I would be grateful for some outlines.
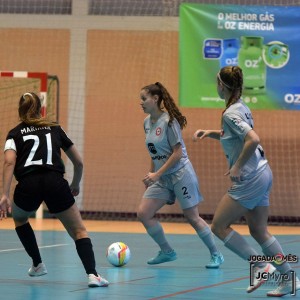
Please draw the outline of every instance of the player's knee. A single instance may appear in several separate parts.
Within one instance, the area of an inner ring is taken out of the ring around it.
[[[185,217],[191,226],[196,230],[200,228],[201,228],[201,226],[198,218],[188,217],[190,216],[185,215]]]
[[[28,216],[20,213],[17,213],[13,211],[13,214],[12,214],[15,225],[17,228],[17,226],[21,226],[28,222]]]
[[[13,218],[14,220],[15,227],[19,227],[24,225],[28,222],[28,218]]]
[[[267,240],[270,234],[268,232],[265,227],[249,227],[249,230],[250,234],[255,240],[260,241]]]
[[[149,214],[149,212],[144,209],[140,208],[139,208],[137,212],[137,217],[140,222],[144,223],[153,218],[153,215]]]
[[[255,238],[259,232],[258,231],[256,228],[250,227],[249,226],[249,231],[251,236]]]
[[[142,222],[142,221],[146,219],[146,215],[144,211],[139,208],[137,211],[137,219]]]
[[[85,228],[77,228],[75,229],[67,230],[70,236],[71,236],[73,240],[77,240],[85,238],[89,237],[88,236],[88,234]]]
[[[215,234],[216,234],[217,228],[216,224],[214,223],[212,223],[211,226],[211,231]]]
[[[213,221],[211,225],[211,231],[218,237],[222,236],[223,231],[224,233],[225,227],[224,229],[222,225],[218,223]]]

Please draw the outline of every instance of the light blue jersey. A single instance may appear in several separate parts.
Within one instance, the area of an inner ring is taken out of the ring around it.
[[[258,206],[269,206],[269,197],[272,185],[272,172],[264,155],[263,149],[259,144],[255,151],[243,167],[242,167],[240,180],[232,183],[232,185],[228,191],[228,195],[234,200],[239,202],[244,207],[251,210]],[[220,140],[230,168],[232,167],[240,155],[244,146],[244,141],[247,134],[254,127],[252,115],[250,110],[241,99],[237,103],[233,104],[224,112],[222,120],[222,128]]]
[[[222,128],[220,140],[230,169],[234,164],[238,158],[244,146],[244,141],[245,137],[250,130],[252,130],[254,125],[252,115],[250,109],[246,106],[242,100],[237,101],[239,102],[233,104],[224,112],[222,120]],[[242,178],[247,178],[252,177],[264,170],[267,164],[267,160],[266,160],[262,146],[258,145],[256,150],[247,162],[243,167],[241,173]]]
[[[154,165],[154,172],[160,169],[166,162],[173,153],[172,147],[178,144],[181,144],[182,150],[182,156],[178,162],[170,168],[153,184],[147,188],[142,198],[158,199],[165,200],[168,205],[174,204],[176,198],[177,198],[182,209],[187,209],[199,204],[203,199],[203,198],[200,192],[198,178],[188,157],[185,145],[182,138],[180,125],[176,119],[174,119],[170,126],[168,125],[169,119],[168,113],[164,112],[157,121],[153,125],[148,115],[144,121],[144,128],[146,136],[146,146]]]
[[[180,160],[173,166],[164,173],[164,175],[170,174],[175,172],[182,168],[189,160],[184,142],[182,138],[180,125],[176,119],[174,119],[170,126],[168,125],[169,119],[168,113],[164,112],[155,123],[152,123],[149,116],[146,117],[144,121],[144,128],[146,136],[145,143],[151,158],[154,164],[154,172],[161,168],[161,166],[165,164],[173,152],[172,146],[173,147],[178,144],[181,144],[182,148],[182,156]]]

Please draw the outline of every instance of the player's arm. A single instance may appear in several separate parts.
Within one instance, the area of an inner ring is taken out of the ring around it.
[[[3,192],[0,201],[0,219],[5,218],[6,218],[8,211],[10,214],[11,210],[11,202],[9,198],[9,194],[15,167],[16,161],[16,154],[15,150],[9,149],[4,152],[3,174]]]
[[[197,141],[197,138],[202,139],[206,138],[207,137],[215,139],[220,140],[221,130],[208,130],[198,129],[198,131],[197,129],[193,135],[193,141]]]
[[[165,163],[160,169],[153,173],[151,173],[151,172],[146,175],[143,181],[144,182],[146,186],[148,186],[156,181],[168,170],[173,166],[181,159],[182,155],[182,147],[180,143],[177,143],[176,145],[172,147],[173,151],[169,158]]]
[[[173,152],[169,158],[163,166],[158,170],[157,170],[156,174],[160,177],[168,170],[173,166],[181,159],[182,155],[182,147],[180,143],[179,143],[172,147],[173,151]]]
[[[73,165],[73,179],[71,184],[70,185],[71,190],[73,195],[76,196],[79,194],[80,188],[81,187],[79,187],[83,172],[83,162],[81,157],[78,151],[74,145],[71,145],[65,152],[66,154],[71,161]]]
[[[238,180],[239,180],[242,167],[246,164],[255,151],[260,142],[259,136],[256,134],[254,130],[250,130],[246,135],[244,141],[244,145],[242,150],[238,158],[234,164],[229,171],[228,174],[232,177]]]
[[[146,176],[148,175],[146,175],[143,180],[142,180],[145,185],[146,188],[148,188],[148,186],[149,186],[151,182],[150,182],[148,177]],[[152,159],[151,158],[150,165],[150,169],[148,174],[153,173],[155,169],[154,168],[154,164]]]
[[[150,165],[150,172],[154,172],[155,168],[154,170],[154,163],[152,159],[151,158]]]
[[[241,153],[234,165],[238,168],[241,169],[247,162],[253,154],[255,151],[260,142],[259,136],[258,136],[254,130],[250,130],[245,137],[244,141],[244,145]]]

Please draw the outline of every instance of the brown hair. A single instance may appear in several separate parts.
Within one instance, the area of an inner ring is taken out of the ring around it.
[[[41,115],[41,101],[39,97],[35,93],[31,92],[27,92],[22,95],[19,101],[19,107],[18,109],[20,121],[21,121],[29,125],[38,126],[58,126],[58,124],[49,120]]]
[[[219,72],[217,76],[219,81],[220,82],[224,85],[231,91],[231,95],[226,105],[226,109],[231,105],[237,102],[240,98],[242,94],[243,82],[243,75],[242,70],[240,67],[236,66],[227,66],[222,68]]]
[[[174,117],[178,122],[182,130],[185,126],[186,128],[187,122],[186,117],[182,115],[179,109],[176,105],[174,100],[167,90],[160,82],[156,82],[155,84],[150,84],[141,89],[146,91],[153,96],[156,95],[158,96],[158,100],[157,104],[160,109],[161,109],[165,108],[167,111],[170,117],[169,124],[174,120]],[[162,107],[162,103],[163,101],[163,105]]]

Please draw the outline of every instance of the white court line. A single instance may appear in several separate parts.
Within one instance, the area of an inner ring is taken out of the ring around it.
[[[39,247],[39,249],[48,248],[59,247],[68,245],[70,244],[53,244],[55,245],[43,246]],[[0,253],[5,252],[20,251],[25,249],[23,248],[13,248],[15,249],[10,249],[0,250]]]

